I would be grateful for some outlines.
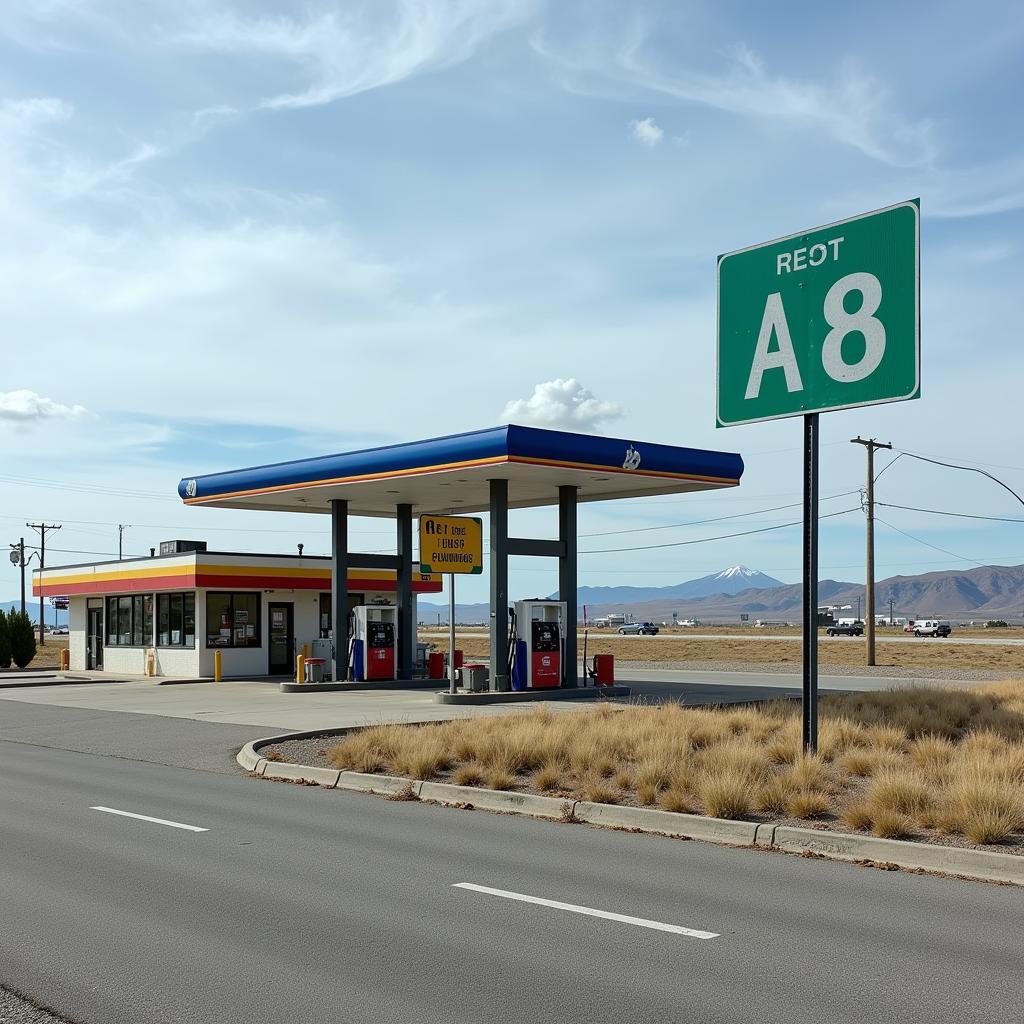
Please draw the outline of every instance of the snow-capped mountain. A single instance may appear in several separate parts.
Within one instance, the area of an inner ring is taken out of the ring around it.
[[[711,575],[665,587],[581,587],[578,591],[578,602],[596,605],[612,604],[668,599],[695,599],[717,594],[734,595],[749,589],[765,589],[782,586],[782,582],[759,571],[740,565],[736,565]]]

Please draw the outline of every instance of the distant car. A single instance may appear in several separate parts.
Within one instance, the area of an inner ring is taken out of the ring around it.
[[[949,624],[938,620],[920,620],[914,623],[913,631],[915,636],[920,637],[948,637],[951,632],[951,628]]]
[[[863,636],[864,626],[863,622],[854,622],[856,623],[834,624],[826,628],[826,632],[827,636]]]
[[[659,634],[659,627],[655,624],[651,622],[643,622],[641,623],[630,623],[622,625],[618,629],[618,634],[623,635],[647,635],[654,636]]]

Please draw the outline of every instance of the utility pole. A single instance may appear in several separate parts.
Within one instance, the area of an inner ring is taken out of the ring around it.
[[[890,598],[889,601],[890,610],[889,623],[890,627],[894,625],[894,615],[893,611],[894,603],[894,599]]]
[[[39,566],[41,573],[45,566],[45,540],[47,531],[62,529],[62,525],[48,524],[41,522],[37,524],[25,523],[28,527],[37,531],[40,535]],[[42,585],[42,576],[40,577],[39,612],[39,646],[45,646],[44,631],[44,615]]]
[[[876,449],[892,449],[892,444],[879,442],[874,439],[863,439],[859,436],[850,442],[865,446],[867,457],[866,510],[866,606],[865,634],[867,641],[867,665],[875,666],[875,620],[874,587],[875,580],[874,567],[874,487],[873,456]]]
[[[118,561],[123,560],[123,534],[126,529],[130,528],[130,524],[118,524],[118,530],[119,534],[118,541]],[[300,554],[301,556],[301,549]]]

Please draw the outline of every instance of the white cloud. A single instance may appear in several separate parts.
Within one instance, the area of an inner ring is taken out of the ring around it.
[[[523,18],[532,10],[532,4],[510,0],[454,0],[445,4],[421,0],[398,0],[384,17],[378,4],[327,12],[302,19],[287,17],[248,17],[229,12],[206,15],[174,39],[177,43],[195,49],[232,55],[276,58],[296,66],[304,83],[299,89],[263,97],[256,106],[269,109],[292,109],[317,106],[406,79],[416,74],[449,66],[467,59],[482,41]]]
[[[74,419],[86,414],[86,409],[80,405],[65,405],[27,389],[19,389],[0,393],[0,420],[12,423],[18,426],[25,426],[45,420],[54,419]]]
[[[506,404],[501,417],[503,421],[532,426],[575,431],[594,432],[603,421],[620,418],[624,414],[621,406],[612,402],[599,400],[575,378],[560,378],[537,384],[530,398],[511,400]]]
[[[887,89],[874,77],[850,60],[841,64],[833,81],[816,81],[770,73],[757,53],[740,43],[724,51],[724,67],[712,73],[683,66],[663,72],[645,52],[646,32],[639,26],[627,34],[626,40],[595,42],[592,36],[573,47],[556,49],[548,39],[537,33],[531,41],[534,50],[573,76],[563,83],[571,91],[581,94],[607,95],[609,83],[618,88],[619,98],[638,95],[638,90],[738,115],[799,125],[825,134],[887,165],[914,167],[929,165],[938,155],[931,122],[911,119],[901,115]]]
[[[0,126],[7,130],[27,133],[32,131],[42,124],[69,119],[73,113],[72,106],[57,98],[51,97],[31,97],[19,100],[5,99],[0,102]]]
[[[651,148],[655,147],[663,140],[664,130],[656,124],[651,116],[640,120],[634,120],[630,122],[631,133],[635,140]]]

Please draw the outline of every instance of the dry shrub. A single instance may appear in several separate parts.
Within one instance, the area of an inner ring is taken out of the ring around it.
[[[694,813],[698,807],[691,792],[686,789],[672,787],[660,795],[658,802],[661,809],[668,811],[680,813]]]
[[[764,813],[780,815],[786,812],[787,805],[793,794],[792,788],[782,776],[774,776],[766,782],[758,789],[754,803],[756,809]]]
[[[750,814],[752,802],[752,793],[757,780],[751,773],[736,767],[726,767],[716,771],[705,771],[696,786],[697,794],[707,814],[713,817],[731,819],[743,818]]]
[[[895,811],[883,810],[872,813],[872,830],[875,835],[882,838],[897,839],[911,835],[913,831],[913,824],[909,818]]]
[[[942,809],[943,824],[951,831],[960,832],[973,843],[990,843],[1001,842],[1024,827],[1024,797],[1018,784],[1001,778],[975,761],[952,782],[946,791]]]
[[[845,826],[858,831],[868,830],[872,825],[873,819],[871,811],[863,801],[859,801],[845,806],[840,815],[840,820]]]
[[[931,777],[942,778],[956,750],[954,743],[945,737],[929,734],[920,737],[913,741],[909,750],[911,761],[919,768]]]
[[[562,788],[563,771],[558,764],[546,764],[534,774],[531,781],[534,788],[541,792],[550,792]]]
[[[619,803],[621,796],[621,791],[613,788],[599,778],[586,781],[580,789],[584,800],[596,803],[615,804]]]
[[[821,757],[802,753],[785,776],[787,783],[792,787],[798,790],[821,789],[832,780]]]
[[[479,764],[475,762],[461,765],[453,771],[452,781],[455,785],[468,786],[476,786],[480,785],[484,778],[484,770]]]
[[[638,784],[636,790],[636,800],[642,806],[654,806],[657,802],[660,791],[659,787],[649,784]]]
[[[635,784],[635,780],[632,772],[628,769],[621,769],[617,771],[612,779],[612,784],[623,791],[627,791],[632,790]]]
[[[515,788],[517,781],[517,776],[503,768],[497,767],[492,767],[486,773],[485,778],[487,788],[498,790],[509,790]]]
[[[801,819],[810,819],[820,817],[828,813],[832,807],[831,797],[827,793],[811,790],[806,790],[794,793],[786,804],[786,811],[790,817]]]
[[[934,794],[925,780],[909,771],[900,772],[892,769],[887,769],[874,777],[865,791],[865,801],[876,822],[880,816],[889,813],[909,818],[914,818],[932,808],[935,802]]]
[[[844,716],[828,718],[822,720],[819,731],[818,753],[822,760],[831,762],[848,750],[864,746],[867,741],[864,727]]]

